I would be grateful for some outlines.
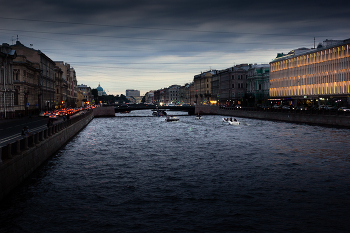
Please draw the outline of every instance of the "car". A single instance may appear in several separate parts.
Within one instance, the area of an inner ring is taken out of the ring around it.
[[[44,117],[45,116],[45,112],[43,111],[42,110],[39,114],[39,116]]]
[[[340,111],[349,112],[350,110],[350,108],[345,107],[341,107],[337,110]]]
[[[325,110],[326,106],[327,105],[320,105],[319,108],[319,110]]]
[[[288,110],[292,108],[288,105],[284,105],[283,107],[282,105],[282,109]]]
[[[303,111],[309,109],[305,106],[297,106],[293,109]]]
[[[237,109],[241,109],[241,106],[239,105],[235,105],[235,107],[233,108]]]
[[[49,116],[50,119],[52,119],[56,120],[57,118],[57,117],[56,113],[50,113]]]
[[[47,111],[44,113],[44,117],[49,117],[51,113]]]
[[[275,104],[275,106],[274,104],[272,108],[275,109],[281,109],[283,107],[280,105]]]
[[[336,110],[339,109],[335,106],[329,105],[327,105],[323,108],[326,110]]]

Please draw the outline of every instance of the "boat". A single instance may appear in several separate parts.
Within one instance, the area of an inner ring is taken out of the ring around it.
[[[238,121],[234,118],[235,119],[229,118],[223,118],[223,122],[227,122],[231,125],[240,125],[240,122]]]
[[[161,117],[162,116],[166,116],[167,115],[165,111],[163,110],[151,110],[153,111],[152,114],[154,116]]]
[[[169,122],[178,121],[179,119],[179,118],[172,116],[167,116],[165,119],[165,121]]]
[[[203,118],[199,115],[194,118],[197,120],[199,120]]]

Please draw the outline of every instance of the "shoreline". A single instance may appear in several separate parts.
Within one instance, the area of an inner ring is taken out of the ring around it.
[[[336,115],[324,114],[311,114],[307,111],[303,112],[288,111],[284,112],[280,111],[268,111],[252,109],[240,109],[220,108],[219,106],[197,105],[195,108],[195,114],[207,114],[230,116],[257,119],[275,121],[280,121],[294,123],[301,123],[315,125],[342,128],[350,128],[350,116],[335,114]]]

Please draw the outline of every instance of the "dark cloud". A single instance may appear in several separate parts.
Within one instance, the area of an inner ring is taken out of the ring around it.
[[[238,63],[268,63],[277,52],[285,52],[300,47],[312,47],[316,36],[316,43],[321,42],[325,39],[345,39],[350,37],[349,18],[350,4],[343,0],[334,2],[328,1],[245,1],[219,0],[213,1],[203,0],[199,1],[183,0],[138,0],[118,1],[72,0],[50,1],[39,0],[25,1],[1,1],[0,16],[0,43],[10,43],[18,34],[21,42],[27,45],[34,44],[35,48],[42,50],[55,60],[63,60],[76,66],[79,83],[89,84],[94,88],[97,76],[109,83],[118,87],[113,92],[117,94],[128,88],[141,89],[141,93],[147,91],[146,87],[154,85],[154,89],[174,84],[173,80],[184,80],[180,84],[191,80],[195,74],[210,68],[223,69]],[[140,85],[135,79],[141,75],[152,80],[158,80],[158,83]],[[86,66],[92,64],[103,67],[99,69]]]

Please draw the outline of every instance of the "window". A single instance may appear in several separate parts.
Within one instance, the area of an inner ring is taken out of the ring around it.
[[[259,90],[262,90],[262,86],[263,85],[259,84]]]
[[[232,75],[232,80],[234,80],[234,75]]]
[[[18,101],[19,93],[18,89],[15,89],[14,98],[14,105],[18,105]]]
[[[14,80],[19,80],[20,70],[14,69],[13,72]]]
[[[232,88],[234,89],[234,84],[232,84]]]

